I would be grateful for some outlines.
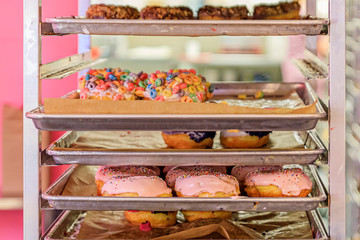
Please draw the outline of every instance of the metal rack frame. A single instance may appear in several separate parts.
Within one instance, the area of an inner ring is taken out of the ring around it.
[[[345,211],[345,3],[334,0],[329,0],[329,18],[330,22],[329,29],[330,42],[329,75],[329,130],[330,134],[329,145],[329,165],[330,169],[329,190],[329,209],[330,215],[329,234],[331,239],[345,239],[346,220]],[[41,145],[40,132],[36,129],[31,120],[24,117],[24,228],[24,239],[39,239],[44,231],[42,228],[41,191],[40,187],[41,161],[40,147]],[[24,46],[23,50],[24,62],[24,113],[39,106],[41,102],[41,79],[40,75],[41,55],[41,0],[24,0],[24,23],[23,27],[24,33]],[[307,49],[316,53],[316,36],[307,36]],[[307,12],[312,15],[316,15],[316,0],[307,0]]]

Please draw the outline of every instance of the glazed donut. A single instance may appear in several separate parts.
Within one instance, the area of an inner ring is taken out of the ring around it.
[[[100,197],[101,191],[104,184],[106,182],[110,179],[115,176],[136,176],[134,175],[143,176],[158,176],[157,172],[147,167],[137,166],[100,166],[97,171],[95,177],[95,181],[97,188],[97,193]]]
[[[147,79],[148,75],[142,72],[138,73],[133,73],[128,70],[124,69],[116,68],[107,68],[101,69],[89,70],[86,75],[81,77],[79,83],[80,95],[80,99],[115,100],[113,101],[122,100],[133,100],[142,99],[145,85],[143,81]]]
[[[193,13],[191,9],[187,7],[172,7],[166,6],[168,7],[152,6],[148,6],[143,9],[142,9],[140,13],[140,17],[143,19],[193,19]]]
[[[237,165],[239,166],[235,166],[232,168],[231,175],[235,177],[239,182],[240,186],[243,186],[244,184],[245,179],[246,175],[250,172],[257,171],[267,171],[276,170],[280,170],[283,168],[280,166],[272,166],[254,165]]]
[[[212,148],[213,142],[213,140],[216,134],[216,132],[210,132],[188,131],[162,131],[161,134],[163,138],[165,143],[170,147],[178,149],[199,149]]]
[[[207,175],[202,175],[195,173],[186,173],[176,179],[175,184],[175,189],[177,196],[182,197],[227,197],[236,196],[240,194],[239,185],[237,180],[232,176],[224,174],[218,172],[216,173],[210,173]],[[185,215],[184,216],[187,221],[194,221],[198,219],[215,218],[230,218],[232,213],[224,211],[189,211],[185,210],[181,212]]]
[[[312,188],[312,183],[310,179],[302,170],[298,168],[289,169],[266,171],[257,171],[248,173],[245,179],[245,190],[249,197],[305,197],[311,192]]]
[[[167,72],[162,72],[158,71],[149,75],[149,79],[144,94],[145,99],[149,100],[164,101],[187,102],[204,102],[207,100],[212,98],[214,89],[216,89],[201,75],[197,75],[194,69],[172,69]]]
[[[169,188],[174,188],[176,179],[181,176],[185,175],[186,174],[194,174],[202,175],[215,174],[218,172],[226,174],[227,170],[225,166],[204,166],[198,165],[200,166],[181,166],[173,167],[166,175],[165,180]]]
[[[198,19],[201,20],[236,20],[247,19],[248,17],[248,12],[249,12],[246,6],[223,7],[218,7],[210,6],[207,5],[202,7],[198,10]]]
[[[156,176],[130,176],[126,177],[122,176],[115,176],[108,180],[104,185],[102,189],[102,196],[111,196],[134,197],[172,197],[171,189],[167,187],[165,181],[160,178]],[[130,223],[137,225],[139,225],[147,221],[150,222],[151,226],[156,228],[161,227],[166,227],[174,225],[176,222],[176,212],[165,212],[143,211],[133,211],[125,211],[125,216]]]
[[[229,130],[225,131],[221,131],[220,136],[220,140],[222,145],[227,148],[258,148],[263,146],[267,144],[269,140],[269,135],[271,132],[248,131],[246,131],[232,130]]]
[[[300,15],[299,14],[301,6],[300,5],[297,1],[292,1],[294,2],[285,2],[277,4],[271,5],[259,5],[254,7],[254,11],[253,16],[254,19],[276,19],[274,20],[283,19],[300,19]]]
[[[92,4],[94,5],[90,5],[86,13],[86,17],[92,19],[137,19],[139,18],[139,14],[138,10],[132,7],[126,6],[107,5],[103,4]]]

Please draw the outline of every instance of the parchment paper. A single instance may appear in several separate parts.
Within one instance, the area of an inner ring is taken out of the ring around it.
[[[250,107],[220,103],[192,103],[170,102],[149,101],[145,100],[136,101],[114,101],[98,100],[84,99],[86,100],[74,99],[46,98],[44,101],[44,112],[48,114],[307,114],[316,113],[316,103],[297,108],[289,108],[285,107],[279,108],[264,108]]]
[[[264,239],[313,239],[310,223],[305,212],[292,212],[288,213],[282,212],[265,212],[261,213],[243,212],[233,213],[232,220],[212,219],[205,219],[192,222],[184,222],[182,214],[178,213],[178,224],[174,226],[166,228],[154,228],[149,232],[140,231],[138,226],[131,225],[125,218],[122,211],[88,211],[79,226],[74,226],[75,231],[71,234],[73,238],[78,239],[154,239],[158,240],[173,239]]]
[[[84,151],[88,150],[111,151],[134,151],[132,150],[141,151],[189,151],[189,150],[169,148],[164,142],[160,131],[116,131],[112,132],[106,131],[105,132],[99,131],[91,132],[76,132],[80,135],[74,143],[65,143],[65,145],[70,147],[61,147],[55,146],[52,150],[67,151]],[[281,131],[277,132],[270,133],[270,140],[268,144],[262,148],[248,149],[224,149],[220,142],[220,133],[217,132],[214,142],[213,149],[189,149],[195,151],[257,151],[286,150],[300,150],[312,150],[310,149],[305,149],[303,141],[297,132],[288,132]]]

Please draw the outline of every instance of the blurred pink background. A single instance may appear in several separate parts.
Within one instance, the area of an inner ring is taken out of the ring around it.
[[[23,0],[11,0],[2,5],[2,13],[0,16],[0,51],[3,55],[0,59],[0,71],[3,84],[7,80],[8,88],[0,94],[0,113],[2,116],[4,104],[9,104],[18,108],[22,108],[23,96],[23,55],[23,37],[22,33],[23,29]],[[72,36],[54,37],[44,37],[43,40],[42,59],[43,63],[51,62],[60,58],[75,54],[77,51],[77,35]],[[23,238],[22,225],[22,209],[15,210],[0,210],[0,239],[10,239],[14,240]],[[69,0],[56,1],[52,0],[42,0],[43,12],[43,19],[48,17],[77,15],[77,1]],[[43,80],[43,97],[57,97],[62,95],[67,92],[76,88],[76,74],[61,80]],[[66,167],[57,167],[52,170],[51,177],[51,181],[57,177],[63,170]],[[2,187],[2,159],[0,158],[0,196]],[[2,147],[3,139],[0,138],[0,157],[2,155]],[[21,177],[22,172],[20,171],[13,173]],[[55,139],[59,134],[53,134],[51,139]],[[0,136],[2,136],[2,127],[0,127]],[[2,126],[2,118],[0,118],[0,126]],[[34,165],[38,161],[34,158]]]

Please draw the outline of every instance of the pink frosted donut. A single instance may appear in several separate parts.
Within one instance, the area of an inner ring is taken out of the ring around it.
[[[266,171],[256,171],[248,173],[245,179],[246,191],[249,197],[306,197],[310,193],[312,188],[312,184],[311,180],[302,170],[298,168],[289,169]]]
[[[174,188],[176,179],[180,176],[184,175],[185,174],[193,174],[193,173],[201,175],[215,174],[219,172],[222,173],[226,173],[226,167],[224,166],[179,166],[173,168],[167,173],[165,178],[166,182],[169,187]]]
[[[175,190],[178,196],[183,197],[225,197],[236,196],[240,194],[239,186],[238,182],[235,177],[226,174],[209,172],[208,174],[186,173],[183,175],[178,177],[175,182]]]
[[[108,180],[104,185],[102,189],[102,196],[128,196],[151,197],[172,197],[171,189],[167,187],[167,186],[164,180],[157,176],[115,176]]]
[[[232,168],[231,175],[235,177],[240,183],[242,186],[245,179],[245,178],[248,173],[253,171],[278,170],[282,169],[282,167],[277,165],[273,166],[254,165],[237,165],[239,166],[235,166]]]
[[[149,168],[141,166],[102,166],[98,168],[98,169],[95,176],[95,182],[97,186],[97,192],[99,196],[101,194],[101,190],[105,182],[106,182],[111,178],[115,176],[132,176],[136,175],[143,176],[156,176],[157,174],[155,171]]]
[[[136,197],[172,197],[172,193],[171,189],[167,187],[165,181],[157,176],[115,176],[109,180],[105,183],[102,189],[102,196]],[[127,220],[133,224],[140,225],[145,222],[150,222],[151,227],[168,227],[174,225],[176,222],[176,212],[167,212],[137,211],[129,210],[123,212]]]

